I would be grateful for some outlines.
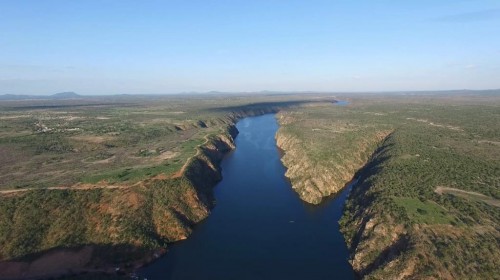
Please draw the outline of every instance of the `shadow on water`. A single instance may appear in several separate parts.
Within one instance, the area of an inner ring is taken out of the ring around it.
[[[324,198],[323,199],[320,204],[316,205],[308,204],[310,203],[303,202],[305,210],[312,213],[317,212],[323,211],[330,208],[335,207],[341,207],[339,219],[341,215],[344,207],[345,201],[347,198],[353,187],[357,183],[358,179],[353,179],[344,186],[340,192],[331,195]]]
[[[282,165],[274,137],[278,126],[273,114],[247,118],[238,122],[237,127],[240,133],[236,139],[236,149],[227,155],[221,164],[223,179],[213,191],[218,204],[206,220],[196,225],[192,234],[187,240],[173,244],[166,255],[154,263],[140,271],[140,275],[149,279],[354,279],[354,274],[348,262],[348,251],[342,235],[339,230],[338,221],[342,213],[344,201],[349,191],[349,186],[337,196],[328,197],[320,206],[308,205],[300,200],[284,175],[286,168]]]

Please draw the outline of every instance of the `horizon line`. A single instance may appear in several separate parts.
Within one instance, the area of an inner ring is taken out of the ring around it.
[[[469,91],[473,92],[484,91],[495,91],[500,90],[500,88],[490,88],[486,89],[448,89],[426,90],[385,90],[363,91],[337,91],[333,90],[329,91],[302,90],[296,91],[276,90],[244,91],[219,91],[215,90],[207,91],[186,91],[166,93],[122,93],[98,94],[86,93],[82,94],[72,91],[63,91],[50,94],[12,94],[8,93],[0,94],[0,96],[33,96],[35,97],[52,96],[60,94],[73,94],[84,97],[103,96],[149,96],[153,95],[157,96],[170,95],[198,95],[221,94],[342,94],[349,93],[353,94],[366,93],[374,94],[387,93],[414,93],[437,92],[464,92]]]

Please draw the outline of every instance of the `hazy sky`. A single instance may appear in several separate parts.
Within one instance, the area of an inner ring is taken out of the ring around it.
[[[420,0],[314,1],[244,0],[158,1],[24,0],[0,0],[0,94],[50,94],[63,91],[74,91],[81,94],[156,93],[170,93],[192,91],[258,91],[262,90],[293,91],[311,90],[318,91],[372,91],[395,90],[475,89],[500,88],[500,0]]]

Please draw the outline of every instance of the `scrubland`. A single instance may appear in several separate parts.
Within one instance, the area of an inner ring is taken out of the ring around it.
[[[286,174],[300,198],[309,203],[320,204],[324,198],[339,192],[351,179],[358,179],[346,203],[340,225],[351,253],[350,262],[358,275],[367,279],[496,279],[500,273],[500,210],[500,98],[497,92],[463,92],[454,94],[432,93],[333,96],[329,94],[276,95],[127,96],[56,100],[1,101],[0,109],[0,269],[6,277],[31,276],[36,277],[85,272],[110,272],[116,265],[124,271],[131,270],[163,254],[169,243],[189,237],[194,224],[206,218],[214,204],[212,188],[221,177],[218,165],[226,152],[234,148],[233,140],[237,133],[234,124],[243,117],[274,112],[281,126],[276,137],[278,145],[285,152],[282,161],[288,169]],[[66,260],[56,270],[39,272],[36,267],[62,257]],[[349,104],[337,105],[334,99],[346,100]]]

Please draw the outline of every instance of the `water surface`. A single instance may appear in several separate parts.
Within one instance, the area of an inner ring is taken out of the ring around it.
[[[303,203],[293,191],[290,184],[284,176],[285,169],[280,160],[280,156],[274,136],[278,128],[274,115],[245,118],[237,123],[237,127],[240,132],[236,139],[236,149],[225,157],[222,163],[223,180],[215,187],[215,196],[217,204],[208,218],[196,226],[190,237],[169,247],[169,251],[165,256],[141,271],[141,275],[150,279],[354,279],[352,269],[347,261],[348,252],[337,223],[341,215],[342,209],[348,190],[343,191],[338,197],[330,199],[319,206],[313,206]]]

